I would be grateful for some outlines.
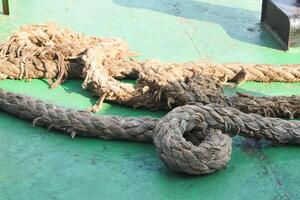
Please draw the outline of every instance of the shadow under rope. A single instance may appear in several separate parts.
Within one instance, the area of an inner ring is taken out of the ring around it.
[[[242,88],[236,87],[238,86],[233,87],[227,86],[222,86],[224,93],[225,96],[233,96],[238,94],[236,93],[240,93],[254,96],[268,96],[267,94],[255,91],[250,91]]]
[[[236,40],[243,42],[257,45],[267,47],[275,48],[280,50],[280,47],[266,30],[262,26],[260,22],[260,12],[257,12],[245,9],[238,8],[234,8],[229,6],[217,5],[199,1],[191,0],[113,0],[114,3],[124,6],[135,8],[146,9],[164,13],[188,19],[193,19],[197,20],[210,22],[215,23],[221,25],[230,37]]]

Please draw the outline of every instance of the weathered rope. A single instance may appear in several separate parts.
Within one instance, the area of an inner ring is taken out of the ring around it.
[[[154,143],[160,157],[170,169],[177,171],[182,171],[191,174],[206,174],[225,167],[230,158],[231,148],[231,141],[228,135],[239,135],[251,138],[261,139],[265,139],[283,144],[300,144],[300,122],[285,121],[280,119],[263,117],[255,114],[245,114],[231,107],[224,107],[215,104],[207,105],[202,105],[198,103],[194,105],[187,105],[175,108],[159,121],[154,130]]]
[[[221,64],[217,64],[205,62],[169,63],[163,63],[159,61],[144,61],[140,62],[124,59],[132,54],[128,52],[128,46],[126,42],[117,38],[102,38],[90,37],[75,33],[54,24],[40,24],[38,25],[28,25],[22,26],[20,30],[12,35],[8,40],[0,45],[0,70],[1,78],[27,79],[34,78],[57,78],[62,71],[70,70],[67,78],[74,77],[80,77],[80,71],[82,68],[81,61],[76,59],[81,54],[88,48],[104,43],[113,43],[106,54],[110,61],[109,74],[113,77],[117,78],[132,77],[138,77],[138,74],[146,68],[156,67],[160,68],[174,66],[183,70],[196,70],[198,74],[213,77],[221,81],[234,81],[238,82],[247,81],[272,82],[274,81],[287,82],[300,82],[300,66],[296,64],[278,65],[260,64],[227,63]],[[114,57],[118,51],[118,57]]]
[[[240,82],[248,80],[266,82],[274,81],[295,82],[300,80],[300,65],[287,65],[276,67],[272,65],[259,64],[255,65],[234,63],[230,64],[215,64],[195,62],[183,63],[163,63],[156,61],[147,61],[139,62],[127,58],[131,55],[125,42],[119,39],[99,38],[83,36],[60,28],[54,24],[25,26],[5,43],[0,45],[0,78],[24,79],[39,78],[49,78],[51,87],[55,87],[69,78],[84,78],[83,87],[88,89],[101,98],[98,102],[90,111],[95,111],[99,110],[104,100],[135,107],[145,107],[151,109],[170,109],[177,107],[160,120],[149,118],[95,116],[85,111],[75,111],[71,109],[66,109],[21,95],[18,95],[0,90],[0,109],[30,121],[34,124],[65,132],[73,137],[77,135],[82,136],[98,137],[104,139],[115,139],[148,142],[153,141],[160,157],[170,169],[193,174],[208,174],[225,167],[230,158],[231,148],[231,136],[238,134],[248,137],[260,139],[265,139],[284,144],[300,144],[300,122],[283,120],[275,118],[261,117],[266,116],[288,118],[292,119],[300,116],[300,97],[295,96],[287,97],[257,97],[241,94],[231,97],[225,97],[221,86],[222,82],[231,81]],[[115,78],[133,77],[138,79],[136,86],[119,82]],[[192,106],[191,102],[198,102]]]
[[[119,60],[113,63],[113,67],[109,70],[111,75],[116,78],[121,78],[134,77],[138,78],[138,74],[146,69],[150,69],[152,68],[156,69],[163,68],[176,68],[184,72],[182,73],[192,71],[198,74],[215,78],[221,82],[225,82],[230,81],[240,83],[245,81],[268,82],[300,82],[300,64],[286,64],[282,65],[262,64],[233,63],[224,63],[220,64],[207,62],[195,62],[173,63],[164,63],[160,61],[156,60],[142,61],[126,60],[128,61]]]
[[[139,77],[135,86],[125,83],[121,83],[109,75],[109,71],[103,64],[103,60],[106,56],[101,52],[106,52],[105,47],[99,46],[88,49],[82,58],[84,64],[83,75],[85,79],[83,84],[83,88],[90,89],[95,96],[104,97],[99,102],[101,103],[104,99],[111,102],[134,107],[142,107],[154,110],[162,109],[169,110],[175,107],[184,105],[191,102],[199,102],[203,104],[215,103],[236,108],[246,113],[256,113],[265,116],[287,118],[291,119],[300,117],[300,96],[258,97],[247,95],[239,94],[232,97],[225,97],[223,90],[218,82],[210,77],[204,75],[198,74],[196,68],[182,68],[175,65],[159,66],[154,66],[146,68],[139,73]],[[101,107],[97,105],[90,111],[96,111]]]
[[[40,74],[35,74],[32,72],[41,70],[46,67],[45,72],[50,71],[49,66],[66,67],[71,63],[77,65],[81,64],[79,60],[73,60],[86,50],[87,48],[96,46],[97,44],[108,43],[114,43],[114,47],[110,46],[110,53],[105,53],[114,62],[109,70],[111,76],[117,78],[121,78],[129,76],[137,78],[137,74],[145,68],[150,68],[154,66],[166,67],[175,65],[183,70],[196,70],[198,74],[211,76],[223,81],[248,81],[271,82],[275,81],[288,82],[296,82],[300,81],[300,66],[296,64],[281,65],[259,64],[228,63],[222,64],[216,64],[204,62],[170,63],[162,63],[159,61],[145,61],[141,62],[124,60],[127,56],[131,55],[128,51],[128,47],[127,43],[117,38],[102,38],[90,37],[75,33],[54,24],[42,24],[40,25],[30,25],[22,26],[20,30],[12,35],[8,40],[0,45],[0,51],[1,69],[1,73],[6,75],[11,78],[38,78]],[[118,50],[118,58],[114,57]],[[19,69],[14,69],[13,65],[17,66]],[[31,65],[36,66],[36,69],[29,66]],[[5,70],[5,66],[11,67]],[[82,68],[83,66],[76,66]]]
[[[245,114],[233,108],[220,106],[215,104],[208,105],[194,104],[175,108],[160,120],[151,118],[100,116],[96,116],[84,111],[77,111],[70,109],[66,109],[38,100],[22,95],[11,93],[0,89],[0,109],[24,119],[32,121],[34,125],[44,126],[53,129],[65,132],[73,137],[80,136],[97,137],[103,139],[113,139],[135,141],[150,142],[153,140],[160,157],[168,167],[172,170],[193,174],[208,174],[220,169],[224,168],[230,159],[231,149],[231,138],[228,136],[241,135],[247,137],[259,139],[265,139],[284,144],[300,144],[300,122],[294,121],[287,121],[280,119],[263,117],[255,114]]]
[[[109,46],[109,52],[104,52],[106,56],[105,62],[110,62],[113,60],[123,58],[129,55],[127,44],[119,38],[102,38],[90,37],[75,33],[60,27],[54,24],[43,24],[41,25],[32,25],[22,26],[20,30],[12,35],[8,40],[0,45],[0,78],[22,79],[43,78],[49,78],[51,87],[54,87],[61,83],[68,78],[80,78],[81,76],[83,66],[81,62],[78,58],[87,48],[92,47],[98,44]],[[55,82],[51,82],[53,78]]]
[[[216,103],[224,105],[229,105],[248,113],[254,112],[266,116],[289,118],[298,118],[300,114],[300,97],[254,97],[243,95],[239,95],[230,98],[224,97],[222,89],[218,84],[228,81],[242,82],[247,80],[266,82],[274,81],[295,82],[300,80],[300,65],[287,65],[277,66],[262,64],[243,64],[239,63],[223,64],[216,64],[199,62],[177,63],[162,63],[158,61],[148,61],[138,62],[126,58],[133,54],[129,52],[126,42],[115,38],[100,38],[84,36],[52,24],[30,25],[21,27],[20,31],[11,36],[8,41],[0,45],[0,79],[10,78],[15,79],[49,78],[51,87],[55,87],[69,78],[84,78],[83,87],[89,89],[100,98],[98,102],[90,111],[96,112],[100,109],[103,101],[109,101],[120,104],[135,107],[142,107],[155,110],[160,109],[170,109],[190,102],[211,103]],[[136,86],[119,82],[114,78],[123,78],[132,77],[138,78]]]
[[[85,136],[98,137],[104,139],[111,139],[128,140],[148,142],[152,141],[153,130],[157,120],[146,117],[129,117],[125,118],[119,117],[114,117],[96,116],[86,111],[77,111],[70,109],[65,109],[61,107],[46,103],[42,101],[33,99],[33,98],[22,95],[11,93],[0,89],[0,109],[24,119],[32,121],[34,125],[44,126],[50,129],[62,131],[74,136]]]

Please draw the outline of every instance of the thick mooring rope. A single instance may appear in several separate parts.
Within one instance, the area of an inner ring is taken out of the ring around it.
[[[18,79],[49,78],[51,87],[55,87],[69,78],[84,78],[83,88],[89,89],[95,95],[100,97],[98,103],[89,110],[95,112],[100,109],[104,100],[134,107],[144,107],[150,109],[174,109],[160,120],[144,117],[125,117],[95,116],[85,111],[77,111],[70,109],[66,109],[21,95],[17,95],[0,89],[0,109],[7,112],[33,122],[33,124],[65,132],[73,137],[77,135],[101,138],[147,142],[154,142],[160,157],[170,169],[191,174],[208,174],[225,167],[230,158],[231,150],[231,137],[238,134],[246,137],[270,140],[277,143],[286,144],[300,144],[300,122],[283,120],[269,117],[278,117],[291,119],[300,117],[300,96],[257,97],[241,94],[229,97],[224,96],[221,84],[227,81],[232,81],[238,83],[249,80],[253,81],[268,82],[272,81],[295,82],[300,81],[300,65],[287,65],[277,66],[262,64],[243,64],[239,63],[223,64],[215,64],[199,62],[179,63],[162,63],[158,61],[137,61],[127,58],[133,55],[128,49],[126,42],[115,38],[101,38],[89,37],[74,33],[52,24],[24,26],[6,42],[0,45],[0,79]],[[119,82],[118,78],[137,78],[137,85],[133,85]]]
[[[216,104],[204,105],[198,103],[175,108],[160,120],[151,118],[132,117],[96,116],[84,111],[77,111],[56,106],[22,95],[11,93],[0,89],[0,109],[24,119],[32,121],[34,125],[38,125],[65,132],[73,137],[77,136],[97,137],[103,139],[111,139],[146,142],[154,142],[159,156],[170,169],[191,174],[208,174],[220,169],[224,168],[230,159],[232,146],[230,136],[239,135],[246,137],[260,139],[265,139],[282,144],[300,144],[300,122],[294,121],[289,121],[273,118],[269,118],[254,114],[245,114],[236,109],[229,107],[224,107]]]
[[[279,65],[261,64],[252,64],[234,63],[216,64],[204,62],[170,63],[162,63],[159,61],[144,61],[140,62],[127,60],[125,58],[131,55],[128,51],[128,46],[126,42],[117,38],[102,38],[90,37],[75,33],[54,24],[42,24],[40,25],[28,25],[22,26],[20,30],[12,35],[8,40],[0,45],[0,74],[2,74],[2,78],[6,77],[16,79],[45,78],[58,78],[62,69],[67,69],[74,67],[79,68],[74,72],[66,75],[73,76],[80,76],[80,71],[83,67],[77,57],[84,52],[87,48],[96,46],[99,44],[110,43],[110,48],[105,52],[110,61],[109,71],[111,76],[116,78],[135,77],[144,69],[159,66],[158,68],[163,68],[174,65],[179,69],[187,71],[194,70],[199,74],[214,77],[221,81],[234,81],[238,82],[245,81],[274,82],[272,81],[289,82],[300,82],[300,65],[296,64]]]
[[[223,90],[217,81],[205,75],[198,74],[196,68],[183,68],[176,65],[169,65],[163,66],[155,65],[145,68],[140,73],[137,82],[135,86],[126,83],[122,83],[112,77],[107,69],[103,64],[105,48],[101,45],[98,46],[88,49],[82,59],[85,66],[83,70],[84,82],[82,87],[92,91],[94,95],[101,97],[100,104],[104,99],[111,102],[134,107],[142,107],[154,110],[163,109],[169,110],[175,107],[184,105],[191,102],[199,102],[203,104],[216,103],[234,107],[247,113],[256,113],[265,116],[288,118],[292,119],[300,117],[300,96],[258,97],[239,94],[232,97],[224,97]],[[96,111],[100,108],[98,104],[90,111]]]
[[[154,110],[163,109],[169,110],[177,106],[181,106],[191,102],[199,102],[204,104],[215,103],[234,107],[248,113],[256,113],[266,116],[297,119],[300,115],[300,97],[254,97],[247,95],[239,95],[230,98],[224,97],[222,88],[218,85],[229,80],[239,82],[248,80],[265,82],[276,81],[294,82],[300,80],[300,65],[289,65],[277,66],[261,64],[243,64],[239,63],[225,64],[215,64],[199,62],[179,63],[162,63],[158,61],[146,61],[138,62],[126,58],[131,54],[125,41],[114,38],[101,38],[89,37],[74,33],[53,24],[45,25],[34,25],[24,26],[7,41],[0,45],[0,78],[28,79],[35,78],[49,78],[51,87],[57,86],[68,78],[84,78],[83,87],[91,90],[93,94],[100,97],[98,104],[89,110],[95,112],[100,109],[103,101],[108,101],[137,108],[142,107]],[[114,78],[125,78],[138,78],[136,86],[119,82]]]
[[[164,63],[160,61],[155,60],[145,61],[136,61],[132,60],[126,61],[120,60],[115,62],[113,67],[109,69],[112,76],[116,78],[136,77],[137,79],[139,73],[145,69],[149,69],[154,68],[154,69],[165,68],[174,68],[174,67],[183,71],[193,71],[198,74],[213,77],[221,82],[225,82],[230,81],[239,83],[245,81],[268,82],[300,82],[300,64],[271,65],[273,64],[256,64],[234,63],[225,63],[221,64],[206,62],[196,62],[174,63]]]
[[[300,82],[300,66],[297,64],[279,65],[231,63],[217,64],[202,62],[172,63],[162,63],[158,61],[142,61],[142,62],[123,60],[129,55],[127,43],[120,39],[116,38],[102,38],[90,37],[71,32],[54,24],[43,24],[41,25],[30,25],[22,26],[20,30],[12,35],[8,40],[0,45],[0,60],[1,66],[0,74],[5,75],[10,78],[18,79],[29,78],[40,78],[45,77],[53,78],[58,77],[57,70],[61,68],[66,69],[74,65],[78,68],[82,68],[81,61],[75,59],[84,52],[87,48],[96,46],[97,44],[108,43],[114,43],[113,47],[111,46],[106,54],[111,60],[117,62],[109,67],[110,75],[116,78],[131,77],[137,77],[137,74],[146,68],[157,67],[162,68],[175,65],[182,70],[195,70],[198,74],[211,76],[221,81],[235,81],[239,82],[244,81],[275,82],[273,81],[288,82]],[[73,76],[80,76],[79,69],[78,70]],[[114,57],[117,51],[119,57]],[[47,70],[43,67],[48,65]]]

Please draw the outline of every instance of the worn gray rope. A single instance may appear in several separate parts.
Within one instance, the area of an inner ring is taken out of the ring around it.
[[[300,144],[300,122],[294,121],[287,121],[276,118],[269,118],[254,114],[245,114],[238,110],[230,107],[225,107],[214,104],[205,105],[199,104],[191,104],[176,108],[170,112],[160,120],[146,117],[125,117],[103,116],[96,116],[84,111],[76,111],[71,109],[67,109],[40,101],[23,95],[11,93],[0,89],[0,109],[24,119],[32,121],[34,125],[44,126],[48,128],[65,132],[73,137],[76,135],[82,136],[97,137],[103,139],[114,139],[147,142],[154,142],[160,157],[168,167],[172,170],[193,174],[208,174],[220,169],[224,168],[230,159],[231,149],[231,137],[238,134],[247,137],[259,139],[265,139],[284,144]]]

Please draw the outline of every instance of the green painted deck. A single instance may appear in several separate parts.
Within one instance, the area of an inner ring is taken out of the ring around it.
[[[0,111],[0,199],[24,200],[67,199],[77,200],[88,199],[179,199],[249,200],[251,199],[294,200],[300,199],[299,187],[300,147],[274,147],[265,143],[241,138],[235,138],[232,159],[226,169],[208,176],[196,177],[169,172],[157,156],[153,145],[148,144],[80,138],[72,138],[43,128],[34,127],[29,123]],[[127,40],[132,50],[142,53],[141,59],[158,59],[169,61],[205,60],[216,62],[227,62],[231,61],[265,63],[300,63],[300,49],[293,49],[288,52],[279,50],[277,44],[259,24],[261,4],[260,0],[107,0],[92,0],[88,1],[70,0],[10,0],[11,16],[0,15],[0,41],[4,40],[22,24],[47,22],[52,21],[68,27],[75,31],[100,36],[117,36]],[[89,93],[81,89],[81,80],[71,80],[56,89],[49,90],[45,80],[35,80],[29,82],[6,80],[0,82],[0,88],[36,97],[58,105],[80,109],[84,109],[92,105],[97,100],[90,97]],[[234,90],[226,89],[226,94],[233,94],[236,90],[256,95],[300,95],[300,83],[293,84],[279,83],[266,84],[256,83],[244,83]],[[162,112],[158,113],[106,104],[100,114],[131,116],[150,115],[156,117],[164,116]]]

